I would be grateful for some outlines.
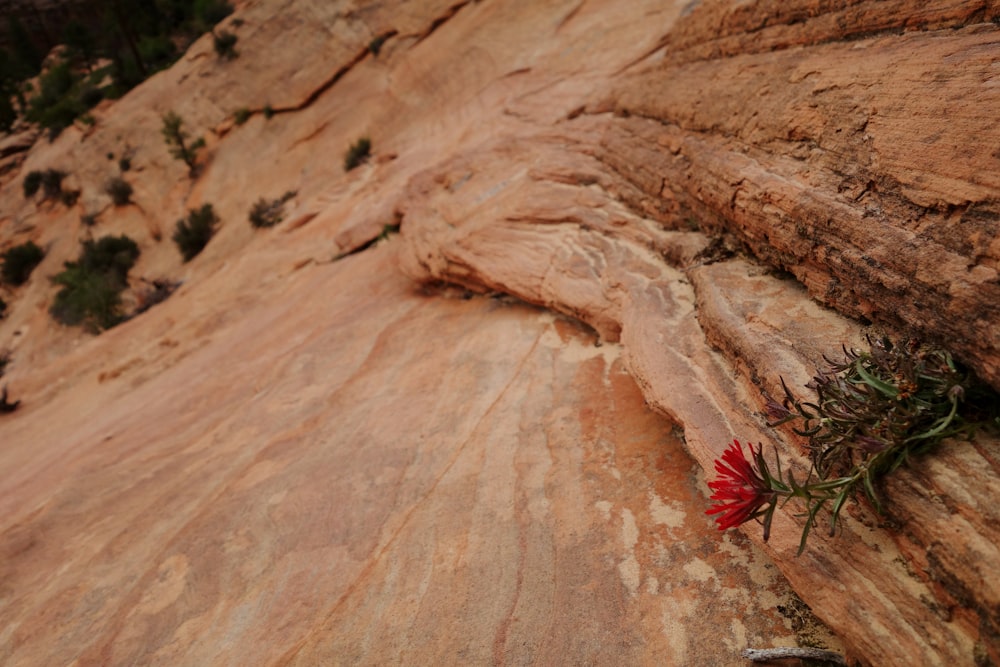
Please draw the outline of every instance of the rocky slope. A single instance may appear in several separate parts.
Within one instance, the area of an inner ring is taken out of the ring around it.
[[[226,26],[239,36],[239,59],[219,62],[205,37],[176,65],[97,113],[94,129],[72,128],[50,144],[37,141],[0,183],[0,239],[7,244],[33,238],[48,254],[27,285],[10,294],[0,340],[14,352],[8,383],[24,408],[0,420],[2,531],[5,660],[12,663],[257,662],[651,662],[735,664],[742,644],[793,641],[787,594],[755,546],[711,531],[700,474],[693,478],[667,423],[643,410],[643,400],[678,425],[688,454],[706,471],[732,438],[774,443],[788,460],[803,460],[793,433],[763,425],[764,396],[806,384],[824,355],[860,342],[865,322],[943,342],[993,386],[1000,387],[996,217],[1000,139],[994,124],[998,9],[985,2],[682,3],[528,2],[312,3],[244,2]],[[805,554],[795,557],[802,520],[792,507],[779,512],[766,554],[854,657],[870,664],[988,664],[1000,661],[997,442],[955,442],[887,484],[888,516],[854,505],[836,538],[815,533]],[[98,233],[130,233],[143,250],[132,276],[184,281],[172,299],[94,339],[54,324],[46,312],[55,288],[45,279],[76,254],[82,212],[99,214]],[[221,213],[222,229],[198,258],[183,265],[168,237],[184,209],[209,202]],[[192,181],[159,138],[160,114],[173,109],[208,143],[201,175]],[[74,208],[26,203],[19,189],[23,173],[62,167],[82,194]],[[114,208],[101,188],[122,152],[133,155],[134,206]],[[251,203],[295,190],[282,225],[257,233],[245,221]],[[446,289],[441,284],[510,295],[588,324],[598,336],[532,308]],[[342,151],[363,133],[372,136],[376,154],[358,170],[343,173]],[[345,258],[397,223],[401,236]],[[231,121],[238,108],[252,113],[243,126]],[[366,46],[385,36],[377,57]]]

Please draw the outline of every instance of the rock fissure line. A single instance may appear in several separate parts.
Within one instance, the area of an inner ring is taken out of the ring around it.
[[[513,385],[518,380],[527,362],[531,359],[541,340],[540,336],[535,338],[530,347],[521,358],[506,384],[497,394],[495,399],[484,411],[472,429],[469,436],[460,443],[444,467],[424,493],[406,510],[398,525],[379,548],[374,557],[366,559],[366,565],[346,587],[343,593],[313,626],[310,630],[303,632],[302,638],[277,661],[281,664],[289,664],[293,662],[316,630],[326,625],[364,581],[372,574],[411,521],[414,515],[434,493],[441,482],[454,466],[481,427],[494,413]]]

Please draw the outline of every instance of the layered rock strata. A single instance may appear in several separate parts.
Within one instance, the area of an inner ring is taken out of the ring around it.
[[[322,662],[343,654],[364,661],[599,659],[609,640],[626,660],[717,662],[710,651],[781,635],[780,584],[760,572],[737,574],[727,565],[760,558],[729,534],[704,542],[703,500],[682,483],[684,464],[653,455],[670,430],[642,410],[621,371],[631,374],[646,401],[681,428],[687,450],[705,471],[733,438],[769,444],[804,474],[801,445],[790,431],[767,429],[760,414],[766,395],[779,396],[780,377],[800,392],[825,355],[861,342],[866,322],[944,343],[996,387],[1000,385],[997,322],[997,170],[995,6],[984,2],[804,2],[702,3],[521,2],[319,3],[246,3],[225,25],[240,37],[240,58],[220,63],[203,37],[176,66],[96,112],[94,129],[72,128],[52,144],[36,144],[0,184],[0,226],[4,245],[32,238],[48,251],[34,278],[13,294],[0,334],[15,354],[8,378],[22,409],[0,422],[4,562],[5,658],[13,662]],[[804,555],[795,557],[802,520],[791,506],[778,513],[766,552],[814,611],[868,664],[986,664],[1000,662],[997,441],[983,437],[949,444],[886,482],[887,516],[855,504],[835,538],[816,530]],[[134,272],[184,281],[172,300],[91,341],[52,324],[45,310],[55,288],[46,280],[77,250],[80,214],[97,211],[102,233],[134,234],[144,251]],[[182,267],[169,241],[170,226],[186,208],[213,201],[225,222],[202,256]],[[46,167],[67,168],[82,197],[73,210],[23,201],[18,174]],[[175,109],[208,144],[197,181],[168,155],[158,135],[161,113]],[[590,324],[607,352],[567,323],[498,301],[440,299],[440,283],[514,296]],[[100,188],[108,173],[106,154],[133,150],[134,205],[113,210]],[[254,200],[296,191],[280,226],[258,235],[243,221]],[[340,167],[343,150],[366,132],[374,138],[374,159],[348,175]],[[637,466],[621,480],[600,463],[619,455]],[[401,238],[353,256],[396,223]],[[454,369],[454,392],[434,394],[442,368]],[[463,318],[499,323],[441,336]],[[415,291],[395,264],[442,301]],[[539,626],[568,609],[567,625]],[[719,598],[733,616],[710,617]],[[376,57],[367,47],[376,37],[388,38]],[[238,108],[251,112],[245,125],[231,121]],[[469,511],[440,521],[454,504]],[[392,421],[421,425],[401,434]],[[602,388],[584,396],[577,382]]]

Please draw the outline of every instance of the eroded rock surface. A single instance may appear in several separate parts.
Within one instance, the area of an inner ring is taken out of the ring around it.
[[[240,36],[240,58],[218,62],[206,36],[176,65],[95,114],[97,124],[17,152],[20,167],[0,175],[0,243],[36,240],[48,253],[28,284],[3,296],[12,306],[0,326],[0,343],[14,352],[7,380],[22,409],[0,421],[3,658],[14,664],[441,662],[735,664],[744,645],[816,641],[794,634],[786,578],[857,659],[868,664],[983,664],[1000,661],[997,442],[985,437],[949,446],[886,484],[887,516],[853,505],[837,537],[815,532],[804,555],[795,558],[802,521],[792,506],[778,513],[764,553],[736,532],[719,535],[705,516],[704,471],[734,438],[771,443],[804,474],[800,443],[788,430],[768,429],[760,414],[766,396],[805,385],[824,355],[862,341],[860,318],[941,342],[999,387],[996,90],[996,9],[982,2],[693,3],[525,2],[313,3],[245,3],[226,27]],[[55,289],[46,279],[76,254],[83,213],[99,214],[97,233],[130,233],[144,251],[132,277],[183,282],[172,299],[94,339],[54,324],[46,312]],[[224,223],[201,256],[183,266],[169,239],[176,218],[204,201],[213,203]],[[194,181],[159,138],[160,114],[175,109],[208,145]],[[45,167],[65,168],[81,196],[74,208],[24,201],[21,175]],[[113,209],[102,189],[112,154],[132,154],[133,205]],[[295,191],[277,228],[255,232],[245,221],[253,202]],[[345,175],[342,154],[363,133],[373,139],[374,157]],[[388,226],[401,225],[401,235],[368,247]],[[510,294],[547,311],[484,295]],[[373,37],[387,38],[377,56],[366,49]],[[251,118],[235,126],[231,114],[245,107]],[[588,324],[593,335],[551,310]]]

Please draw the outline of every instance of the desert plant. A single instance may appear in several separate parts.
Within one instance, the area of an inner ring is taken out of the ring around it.
[[[81,253],[76,262],[66,262],[64,271],[53,278],[53,282],[62,287],[49,311],[57,321],[67,325],[82,325],[95,332],[114,326],[125,319],[121,311],[120,293],[127,285],[127,275],[140,253],[137,244],[126,235],[117,237],[107,236],[96,241],[83,240]]]
[[[254,228],[268,228],[280,223],[284,215],[284,203],[296,195],[296,191],[288,191],[281,198],[269,200],[262,197],[252,207],[249,214],[249,221]]]
[[[275,112],[271,104],[267,104],[263,109],[263,114],[266,120],[270,120],[274,116]]]
[[[183,119],[171,110],[163,116],[161,132],[172,156],[177,159],[182,161],[188,166],[189,175],[193,176],[196,172],[198,151],[204,146],[204,140],[200,138],[191,144],[187,143],[188,134],[183,128]]]
[[[374,38],[369,42],[368,49],[370,53],[374,56],[378,55],[382,46],[389,37],[382,35]]]
[[[25,198],[31,198],[36,194],[41,186],[42,180],[42,172],[37,170],[33,170],[26,175],[22,183]]]
[[[242,125],[250,118],[251,114],[250,110],[245,107],[243,107],[234,112],[234,122],[238,125]]]
[[[0,378],[5,374],[7,366],[8,366],[11,360],[11,354],[9,350],[0,350]],[[0,317],[2,317],[2,309],[0,309]]]
[[[131,160],[128,156],[124,156],[118,160],[118,164],[120,172],[124,173],[130,171],[131,167]]]
[[[104,188],[105,192],[111,197],[112,201],[115,206],[123,206],[129,203],[133,190],[132,186],[121,177],[116,176],[107,181]]]
[[[369,137],[363,136],[353,143],[349,148],[345,155],[344,162],[344,167],[345,171],[349,171],[355,168],[369,157],[371,149],[371,141]]]
[[[794,433],[807,439],[813,465],[803,480],[782,467],[776,451],[774,473],[764,458],[763,447],[749,446],[749,458],[737,440],[715,464],[721,478],[709,483],[716,505],[707,512],[716,515],[721,530],[756,518],[762,521],[766,542],[775,509],[793,498],[804,503],[806,520],[799,546],[800,555],[822,508],[829,508],[831,536],[835,533],[839,516],[847,501],[863,493],[878,512],[883,510],[877,487],[879,479],[905,464],[920,465],[920,455],[941,443],[946,437],[970,436],[980,427],[996,423],[1000,402],[995,392],[956,362],[947,351],[913,341],[895,343],[886,337],[869,339],[870,351],[844,349],[843,360],[826,360],[828,365],[807,386],[817,394],[814,402],[798,400],[781,380],[784,396],[781,404],[766,396],[770,427],[798,421]]]
[[[15,286],[22,285],[27,281],[35,267],[44,259],[44,251],[31,240],[8,249],[2,256],[2,265],[0,265],[0,276],[4,283]]]
[[[199,209],[190,209],[186,220],[182,219],[177,221],[173,239],[177,245],[185,262],[189,261],[199,254],[209,242],[215,232],[215,227],[220,221],[211,204],[206,203]]]
[[[96,225],[97,221],[97,214],[93,213],[82,214],[80,220],[81,224],[87,227],[92,227]]]
[[[50,168],[41,173],[41,185],[44,199],[59,199],[62,194],[62,181],[67,174],[59,170]]]
[[[7,308],[7,304],[1,297],[0,299],[0,318],[1,320],[4,316]]]
[[[78,200],[80,195],[80,190],[62,190],[59,195],[59,199],[65,206],[70,207],[74,206]]]
[[[227,60],[231,60],[237,57],[238,53],[235,48],[238,38],[234,33],[223,30],[218,33],[213,32],[213,43],[216,54],[221,58]]]

